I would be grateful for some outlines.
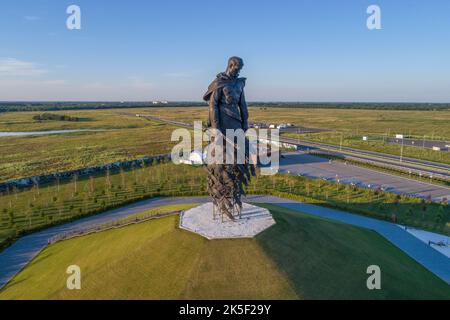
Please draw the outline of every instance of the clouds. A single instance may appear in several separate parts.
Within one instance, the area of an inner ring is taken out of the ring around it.
[[[20,60],[13,58],[4,58],[0,57],[0,78],[23,77],[33,77],[40,76],[45,74],[49,71],[42,68],[33,62],[29,62]]]
[[[178,78],[190,78],[191,76],[191,74],[186,72],[168,72],[163,74],[164,77],[173,78],[177,79]]]
[[[24,16],[24,19],[28,21],[35,21],[40,20],[40,17],[38,16],[27,15],[29,16]]]
[[[0,57],[0,100],[103,100],[150,100],[155,94],[154,84],[143,77],[134,75],[132,76],[105,78],[105,74],[94,78],[74,76],[70,71],[70,66],[61,68],[60,65],[50,66],[44,68],[38,63],[18,59],[9,57]]]
[[[127,82],[130,87],[137,89],[149,90],[153,88],[154,86],[154,84],[150,82],[149,82],[141,77],[137,76],[130,76],[132,77],[128,77],[128,81]]]
[[[114,79],[102,81],[97,81],[93,79],[90,81],[86,81],[78,79],[49,79],[43,76],[35,77],[4,77],[0,76],[0,101],[98,101],[102,100],[123,101],[133,101],[137,100],[148,101],[153,100],[153,97],[157,96],[152,84],[143,79],[135,77],[126,77],[122,79]]]

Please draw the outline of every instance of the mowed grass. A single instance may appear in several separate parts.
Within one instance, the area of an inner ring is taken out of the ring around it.
[[[278,223],[253,239],[219,240],[209,241],[192,233],[177,229],[178,218],[173,216],[57,243],[47,248],[42,252],[0,292],[0,299],[430,299],[445,299],[450,297],[450,287],[411,259],[376,233],[269,205],[267,205]],[[369,291],[366,287],[367,265],[378,264],[382,271],[382,291]],[[81,267],[81,290],[70,291],[66,287],[66,268],[73,263]]]
[[[100,226],[100,228],[105,229],[112,227],[117,227],[126,225],[134,223],[139,223],[139,221],[148,220],[146,219],[158,218],[155,216],[162,216],[166,214],[172,214],[180,212],[182,210],[187,210],[195,207],[199,205],[197,202],[192,204],[185,204],[167,205],[155,208],[149,209],[139,213],[133,214],[121,219],[108,222]]]
[[[263,233],[257,239],[264,250],[276,263],[280,271],[286,273],[298,295],[310,299],[450,299],[450,286],[420,265],[376,232],[274,206],[265,204],[258,204],[269,209],[276,219],[277,225]],[[381,269],[381,290],[368,290],[366,284],[368,276],[367,267],[371,265],[378,265]]]
[[[170,299],[207,297],[211,289],[204,291],[206,287],[217,287],[214,297],[233,298],[296,298],[295,293],[286,280],[277,270],[274,264],[257,246],[253,240],[210,241],[191,233],[177,229],[178,217],[170,217],[132,226],[100,233],[58,243],[46,249],[0,293],[0,299]],[[82,274],[82,291],[69,291],[66,287],[66,268],[73,264],[80,266]],[[261,288],[257,283],[264,279]],[[264,274],[259,273],[264,270]]]

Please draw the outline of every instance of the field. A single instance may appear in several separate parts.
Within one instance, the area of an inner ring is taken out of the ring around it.
[[[403,146],[403,152],[401,144],[392,144],[386,142],[383,136],[371,135],[368,141],[362,141],[362,135],[355,135],[354,133],[334,132],[326,132],[324,133],[305,134],[287,133],[283,133],[284,136],[292,138],[307,140],[340,146],[342,141],[342,146],[365,150],[380,152],[393,155],[420,159],[450,164],[450,152],[442,151],[437,152],[432,149],[412,146]]]
[[[0,299],[241,299],[447,299],[450,294],[450,287],[374,232],[267,205],[278,224],[253,239],[221,240],[209,241],[195,234],[177,229],[178,217],[169,217],[60,242],[46,248],[0,292]],[[382,269],[382,290],[369,291],[366,287],[366,268],[375,262]],[[69,291],[66,287],[66,268],[74,263],[81,268],[81,290]]]
[[[143,199],[159,196],[185,196],[206,194],[206,174],[202,168],[183,165],[177,166],[171,162],[137,167],[132,169],[105,173],[90,177],[84,177],[38,186],[25,190],[9,190],[0,195],[0,248],[19,236],[54,224],[61,223],[114,208]],[[428,230],[450,235],[450,206],[443,204],[432,203],[390,193],[342,185],[331,182],[287,175],[263,176],[257,175],[247,188],[247,192],[253,194],[271,194],[319,204],[385,220],[394,221]]]
[[[81,118],[87,120],[74,122],[64,121],[35,121],[32,117],[41,113],[0,113],[0,131],[14,132],[52,130],[86,129],[107,130],[95,132],[84,132],[38,136],[0,138],[0,181],[70,170],[119,161],[136,159],[148,155],[169,154],[174,144],[170,140],[173,127],[167,125],[145,121],[134,116],[123,116],[120,110],[103,110],[101,111],[55,112],[57,113]]]
[[[290,123],[310,127],[342,131],[347,131],[359,134],[376,133],[381,135],[387,133],[394,135],[398,133],[422,137],[426,135],[428,139],[435,139],[450,138],[450,110],[436,111],[374,110],[346,109],[333,109],[311,108],[307,109],[299,108],[263,108],[249,106],[250,121],[273,123]],[[195,120],[207,120],[207,107],[197,108],[171,108],[167,109],[161,108],[135,109],[136,113],[146,113],[168,119],[191,122]]]
[[[396,134],[402,134],[420,139],[443,140],[450,141],[450,111],[426,111],[335,109],[272,108],[250,108],[251,121],[277,124],[282,123],[291,123],[300,126],[332,130],[333,132],[314,134],[283,133],[284,136],[326,143],[340,145],[342,137],[342,145],[362,149],[381,152],[400,156],[402,146],[385,143],[382,137],[386,135],[392,137]],[[208,118],[206,109],[196,108],[177,108],[175,112],[170,114],[159,108],[150,110],[141,110],[141,113],[146,113],[163,118],[191,122],[195,120]],[[450,152],[438,152],[418,147],[411,147],[405,146],[403,150],[403,156],[445,163],[450,163]],[[362,141],[362,136],[369,136],[369,142]]]
[[[0,112],[12,112],[18,111],[22,112],[29,111],[47,111],[70,110],[103,109],[115,109],[119,108],[126,109],[156,107],[154,106],[173,107],[190,107],[194,106],[203,107],[207,104],[203,101],[199,102],[175,102],[171,101],[166,103],[157,103],[156,105],[152,102],[0,102]],[[326,103],[322,102],[318,103],[292,102],[252,102],[251,105],[255,107],[287,108],[318,109],[347,109],[390,110],[425,111],[446,111],[450,110],[450,104],[442,103],[349,103]]]
[[[136,113],[153,115],[162,118],[190,122],[207,119],[207,107],[152,108],[54,111],[50,113],[80,118],[84,121],[37,121],[32,118],[44,112],[8,112],[0,113],[0,132],[81,129],[108,130],[104,131],[25,137],[16,137],[0,138],[0,182],[11,179],[75,169],[107,163],[133,159],[148,155],[169,153],[174,143],[169,140],[174,127],[137,118]],[[272,123],[287,122],[308,127],[314,127],[339,131],[316,135],[302,135],[301,138],[339,144],[343,132],[343,145],[400,155],[400,146],[386,144],[376,140],[366,144],[360,141],[362,135],[379,135],[400,133],[430,139],[450,139],[450,111],[405,111],[383,110],[332,109],[276,108],[252,107],[250,111],[251,121]],[[419,158],[450,163],[450,153],[435,152],[413,147],[404,147],[404,155]]]

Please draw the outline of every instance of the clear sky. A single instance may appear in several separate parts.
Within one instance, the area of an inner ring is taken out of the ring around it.
[[[450,102],[450,1],[446,0],[244,0],[127,0],[2,0],[0,6],[0,100],[124,100],[143,101],[160,99],[169,100],[200,100],[207,86],[217,73],[225,69],[227,58],[232,55],[242,56],[246,65],[241,75],[248,78],[246,93],[249,101],[337,101]],[[366,27],[367,7],[375,3],[381,7],[382,30],[370,30]],[[81,30],[67,30],[67,7],[73,3],[81,7]]]

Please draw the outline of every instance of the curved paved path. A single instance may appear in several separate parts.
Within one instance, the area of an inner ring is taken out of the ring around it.
[[[249,202],[272,203],[279,206],[365,228],[376,231],[419,263],[445,281],[450,284],[450,259],[396,225],[391,223],[324,207],[271,196],[249,196],[244,201]],[[22,237],[11,246],[0,253],[0,288],[3,286],[43,249],[47,246],[48,239],[59,234],[97,225],[123,218],[136,213],[152,208],[165,205],[209,202],[209,197],[190,197],[180,198],[164,198],[150,199],[105,212],[101,214],[80,219],[63,225],[57,226]]]

